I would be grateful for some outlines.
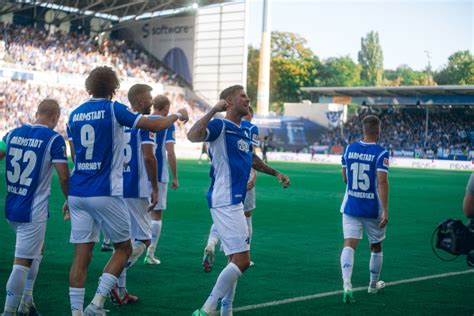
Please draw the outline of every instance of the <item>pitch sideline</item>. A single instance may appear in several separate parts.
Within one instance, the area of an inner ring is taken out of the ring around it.
[[[342,294],[343,293],[342,289],[337,291],[334,291],[315,294],[287,299],[251,305],[244,306],[233,309],[234,312],[238,312],[242,311],[253,310],[268,307],[286,304],[303,301],[325,297]],[[474,273],[474,269],[446,273],[414,278],[398,280],[399,281],[385,282],[386,286],[392,286],[396,285],[416,282],[453,276],[466,274],[470,273]],[[363,287],[354,288],[352,292],[367,290],[367,286]]]

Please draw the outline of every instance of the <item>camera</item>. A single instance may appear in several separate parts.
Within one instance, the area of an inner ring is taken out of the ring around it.
[[[432,237],[432,247],[433,251],[438,258],[444,261],[451,261],[462,255],[467,255],[467,264],[474,267],[474,219],[472,219],[465,224],[460,219],[447,219],[438,225],[434,231]],[[434,247],[441,249],[455,256],[453,259],[445,259],[438,255]],[[436,237],[435,243],[433,242]]]

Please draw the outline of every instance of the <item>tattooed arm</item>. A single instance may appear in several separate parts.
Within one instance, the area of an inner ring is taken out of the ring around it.
[[[253,159],[252,166],[255,170],[264,173],[277,177],[277,178],[281,184],[282,182],[283,188],[287,188],[290,184],[290,182],[289,178],[285,175],[272,168],[261,160],[255,153],[253,153],[252,158]]]

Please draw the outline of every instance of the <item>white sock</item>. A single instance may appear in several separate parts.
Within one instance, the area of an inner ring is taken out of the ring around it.
[[[16,314],[17,309],[21,299],[25,286],[26,279],[30,268],[20,265],[14,264],[9,278],[6,285],[6,299],[4,309],[4,315],[12,315]]]
[[[104,272],[101,277],[99,285],[96,291],[96,293],[91,303],[101,308],[103,307],[106,298],[115,284],[117,283],[118,279],[114,275],[107,273]]]
[[[253,227],[252,224],[252,216],[248,217],[246,217],[247,227],[248,225],[249,239],[249,246],[252,240]]]
[[[160,237],[162,226],[162,220],[152,220],[151,225],[152,234],[152,238],[151,243],[147,250],[147,256],[153,257],[155,256],[155,252]]]
[[[219,237],[216,226],[213,223],[211,226],[209,235],[206,248],[209,249],[214,249],[219,240]]]
[[[350,289],[352,288],[351,279],[353,269],[354,259],[354,249],[350,247],[344,247],[342,251],[340,260],[341,264],[342,276],[344,284],[344,289]]]
[[[30,306],[33,302],[33,290],[34,286],[37,276],[39,270],[39,266],[43,257],[44,256],[40,256],[38,259],[34,259],[33,261],[26,279],[25,286],[23,293],[23,294],[21,301],[25,304]]]
[[[217,306],[219,299],[223,298],[224,296],[234,285],[242,274],[238,266],[231,262],[222,270],[219,276],[211,293],[202,308],[204,312],[209,313],[214,312]]]
[[[120,293],[124,293],[126,288],[126,282],[127,270],[132,267],[141,255],[142,255],[146,248],[146,246],[143,242],[135,240],[132,245],[133,249],[132,253],[128,261],[126,266],[123,270],[119,277],[117,282],[119,289]]]
[[[124,268],[118,279],[117,284],[119,288],[126,288],[126,280],[127,270],[128,269]]]
[[[129,259],[128,260],[126,268],[128,269],[129,268],[135,264],[135,263],[138,259],[143,253],[146,249],[146,245],[141,241],[135,240],[132,244],[133,250],[131,255]]]
[[[237,280],[233,286],[229,289],[227,293],[221,301],[221,311],[220,315],[223,316],[232,316],[233,314],[233,301],[235,296],[235,292],[237,284]]]
[[[70,287],[69,290],[70,302],[72,315],[82,315],[83,309],[85,292],[85,288],[74,288]]]
[[[372,251],[369,265],[370,275],[370,286],[375,288],[376,284],[376,283],[379,279],[383,261],[383,252],[379,252],[377,253],[373,252]]]

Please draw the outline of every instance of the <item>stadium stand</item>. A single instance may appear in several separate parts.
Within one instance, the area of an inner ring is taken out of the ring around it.
[[[157,63],[154,59],[140,49],[132,47],[123,41],[106,40],[101,43],[96,38],[82,34],[68,34],[57,32],[50,34],[45,30],[30,27],[14,25],[7,25],[0,23],[0,39],[5,42],[4,66],[13,67],[47,73],[78,75],[83,77],[94,68],[101,65],[111,66],[118,73],[122,80],[133,80],[146,83],[158,84],[164,86],[164,92],[171,100],[171,111],[184,106],[188,109],[191,123],[186,125],[178,124],[176,134],[177,139],[184,140],[188,128],[203,114],[204,108],[198,101],[186,99],[183,94],[184,88],[179,91],[173,88],[181,85],[180,81]],[[61,120],[58,125],[57,130],[65,136],[65,124],[68,117],[73,108],[88,99],[87,93],[82,85],[50,83],[39,80],[7,80],[0,80],[0,131],[6,131],[34,120],[36,105],[44,98],[53,98],[58,100],[61,106],[62,112]],[[115,98],[124,104],[128,104],[126,90],[119,90]]]
[[[393,109],[373,110],[369,108],[362,108],[342,126],[342,132],[340,127],[322,134],[314,146],[342,147],[356,140],[361,139],[361,126],[362,118],[368,114],[377,114],[383,122],[383,127],[380,142],[384,147],[390,149],[391,156],[402,156],[418,158],[429,158],[463,160],[467,160],[473,147],[470,133],[474,130],[472,112],[464,109],[442,109],[432,112],[429,119],[427,139],[425,141],[425,109]]]
[[[146,53],[122,41],[106,39],[100,43],[98,37],[92,37],[84,34],[56,32],[50,33],[45,29],[9,24],[0,24],[1,39],[5,42],[6,52],[5,60],[10,60],[17,66],[33,70],[86,75],[97,66],[112,65],[120,77],[129,77],[140,78],[146,81],[152,80],[155,82],[176,85],[178,81]]]

